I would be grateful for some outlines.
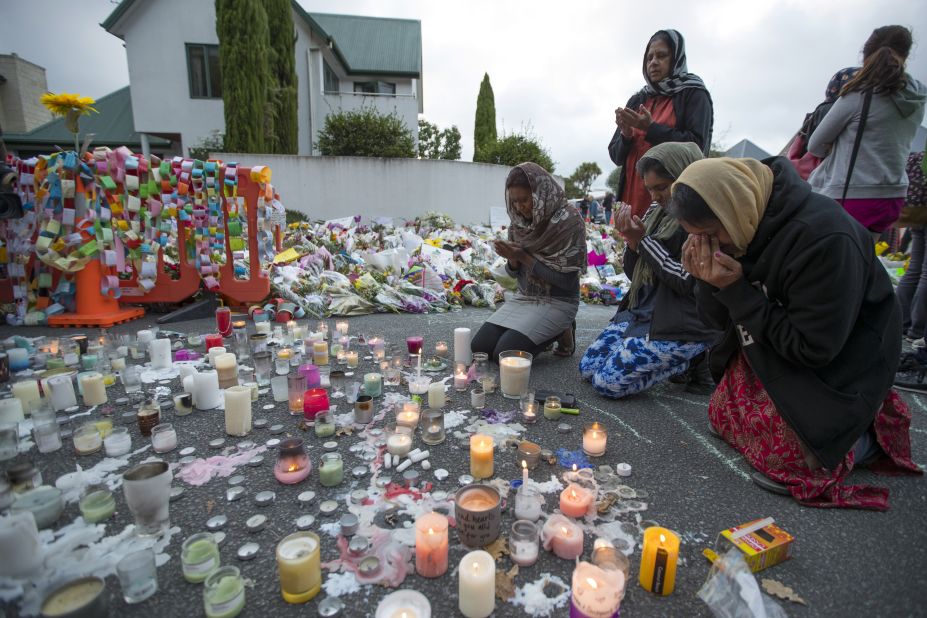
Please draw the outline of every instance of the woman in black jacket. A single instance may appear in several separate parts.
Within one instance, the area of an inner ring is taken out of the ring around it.
[[[654,201],[643,220],[633,215],[626,205],[617,214],[617,229],[625,237],[624,270],[631,279],[631,285],[611,322],[586,351],[580,363],[581,374],[605,397],[618,398],[637,393],[667,379],[684,374],[694,359],[703,356],[708,345],[719,333],[706,328],[698,317],[694,297],[695,280],[682,267],[679,254],[688,233],[663,209],[670,197],[670,187],[685,167],[703,156],[695,143],[664,143],[651,149],[638,161],[637,168]],[[691,378],[690,390],[702,388],[705,395],[714,386],[706,366],[700,378]]]
[[[623,168],[617,194],[619,201],[631,204],[634,216],[642,217],[652,202],[636,170],[637,161],[653,146],[667,142],[695,142],[706,156],[710,148],[713,120],[713,108],[711,98],[702,80],[696,75],[688,72],[684,38],[676,30],[660,30],[652,36],[645,51],[642,70],[647,84],[629,99],[625,107],[615,109],[617,129],[608,147],[609,155],[616,165]]]
[[[711,349],[710,366],[719,382],[708,409],[712,429],[742,454],[756,470],[753,481],[769,490],[789,493],[805,505],[888,509],[887,489],[842,484],[854,465],[876,465],[899,472],[921,473],[910,458],[910,411],[891,388],[901,344],[901,312],[887,274],[875,255],[869,233],[831,199],[813,192],[784,157],[765,160],[717,158],[696,162],[685,170],[675,184],[669,210],[690,234],[683,248],[683,265],[698,281],[695,292],[699,313],[707,325],[725,330],[721,341]]]

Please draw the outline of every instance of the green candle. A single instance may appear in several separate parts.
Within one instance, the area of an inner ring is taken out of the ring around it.
[[[382,375],[378,373],[367,373],[364,377],[364,393],[372,397],[379,397],[382,392]]]
[[[320,478],[320,482],[323,486],[330,487],[340,484],[343,480],[343,463],[339,453],[325,453],[322,457],[322,463],[319,470]]]
[[[328,437],[333,435],[336,430],[335,424],[325,415],[324,419],[322,413],[318,413],[314,421],[314,426],[316,437]]]
[[[236,567],[222,567],[207,578],[204,589],[204,607],[207,618],[233,618],[241,612],[245,604],[245,590],[239,571]]]
[[[189,537],[184,541],[181,554],[182,568],[185,579],[192,583],[201,583],[220,566],[220,557],[217,545],[212,534],[208,533],[199,533]]]
[[[85,521],[89,523],[97,523],[105,520],[112,516],[115,511],[115,501],[111,492],[105,489],[101,489],[89,493],[80,500],[79,507],[81,513]]]

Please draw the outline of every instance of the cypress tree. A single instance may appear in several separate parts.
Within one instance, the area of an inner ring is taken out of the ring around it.
[[[485,161],[483,152],[497,140],[496,117],[493,92],[488,74],[485,72],[480,88],[477,100],[474,135],[474,161]]]
[[[270,152],[281,154],[296,154],[298,150],[297,83],[295,68],[295,45],[296,37],[290,0],[264,0],[264,8],[266,12],[270,37],[271,83],[273,130],[271,137]]]
[[[259,0],[216,0],[216,29],[220,43],[219,49],[225,121],[226,125],[225,147],[229,152],[250,153],[264,153],[269,149],[264,137],[272,133],[272,113],[266,97],[270,83],[269,46],[269,34],[267,16]]]

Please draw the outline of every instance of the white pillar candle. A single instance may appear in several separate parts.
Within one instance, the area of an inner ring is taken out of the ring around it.
[[[38,386],[38,382],[33,379],[16,382],[12,386],[12,393],[15,398],[19,399],[22,405],[24,413],[29,414],[41,405],[41,397]]]
[[[126,359],[121,356],[115,356],[110,358],[110,366],[112,371],[116,372],[124,370],[126,367]]]
[[[213,362],[218,375],[219,387],[223,389],[229,388],[238,384],[238,369],[237,360],[235,354],[226,352],[213,357]]]
[[[179,376],[181,380],[198,372],[193,364],[179,364],[178,367]]]
[[[194,390],[193,395],[195,408],[202,410],[209,410],[218,407],[220,403],[220,391],[218,381],[218,374],[213,370],[209,370],[197,374],[193,376],[194,382]]]
[[[195,378],[196,372],[193,374],[189,375],[183,378],[182,382],[184,391],[187,393],[194,394],[195,392]]]
[[[137,340],[139,344],[147,344],[154,340],[155,338],[154,332],[150,330],[145,329],[138,331],[137,336]]]
[[[446,401],[445,388],[443,382],[436,382],[428,385],[428,404],[430,409],[440,409],[444,407]]]
[[[22,404],[20,400],[14,397],[0,400],[0,422],[7,423],[17,423],[24,420],[24,416]]]
[[[459,565],[459,610],[467,618],[486,618],[491,615],[495,608],[495,564],[493,558],[488,552],[481,550],[469,552],[464,556]]]
[[[454,358],[455,362],[460,363],[470,364],[472,360],[471,345],[471,329],[463,327],[454,329]]]
[[[527,392],[532,361],[527,358],[516,356],[512,356],[499,359],[500,369],[500,382],[503,395],[510,398],[517,398]]]
[[[51,404],[55,411],[61,411],[73,406],[77,405],[76,395],[73,382],[70,376],[66,375],[59,375],[48,378],[47,383],[50,394]]]
[[[246,386],[234,386],[224,390],[226,433],[233,436],[243,436],[248,434],[252,427],[252,411],[251,388]]]
[[[208,353],[208,361],[211,366],[215,366],[215,360],[217,356],[227,353],[227,349],[221,346],[211,347]]]
[[[108,400],[105,388],[103,377],[99,372],[87,372],[81,376],[80,383],[84,405],[90,406],[105,404]]]
[[[29,575],[41,565],[44,555],[38,534],[35,518],[32,512],[26,511],[9,515],[0,519],[0,576],[7,577],[24,577]]]
[[[270,323],[266,321],[260,322],[255,322],[255,330],[257,334],[261,334],[270,335],[271,331],[271,327]]]
[[[152,368],[157,369],[168,369],[172,367],[171,346],[170,340],[165,338],[151,340],[149,344],[149,352]]]

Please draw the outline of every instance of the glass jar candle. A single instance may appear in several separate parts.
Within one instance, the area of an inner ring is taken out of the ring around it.
[[[313,363],[319,366],[328,365],[329,359],[329,351],[327,342],[324,340],[319,341],[314,341],[312,344],[312,351]]]
[[[374,372],[364,374],[364,393],[372,397],[377,397],[381,396],[383,383],[382,382],[382,374]]]
[[[42,415],[39,411],[33,412],[33,435],[37,448],[40,453],[48,453],[56,451],[60,449],[62,445],[59,425],[53,411],[49,410]]]
[[[357,368],[359,363],[359,357],[358,352],[354,350],[346,351],[345,357],[347,368]]]
[[[515,500],[515,517],[521,520],[536,521],[542,516],[542,509],[543,497],[535,486],[529,483],[524,483],[517,489]]]
[[[267,335],[262,333],[251,334],[249,338],[250,348],[252,354],[268,351],[267,339]]]
[[[79,455],[88,455],[98,452],[102,447],[102,438],[95,424],[91,423],[86,423],[73,432],[73,441],[76,453]]]
[[[586,455],[593,457],[599,457],[605,454],[607,441],[607,429],[600,423],[594,422],[584,427],[583,436],[583,450]]]
[[[349,331],[349,322],[342,320],[336,322],[335,326],[338,333],[342,336],[346,336]]]
[[[231,337],[233,329],[231,315],[231,310],[227,307],[218,307],[215,312],[215,316],[218,333],[223,337]]]
[[[319,411],[328,411],[330,408],[328,394],[325,389],[319,388],[313,388],[304,392],[303,399],[303,405],[304,419],[312,420]]]
[[[454,389],[459,392],[462,392],[466,390],[468,383],[468,371],[467,366],[463,363],[455,363],[454,375],[453,380]]]
[[[215,347],[224,347],[224,344],[222,335],[217,333],[205,335],[205,349],[208,354],[209,350]]]
[[[216,370],[220,389],[226,389],[238,385],[238,366],[235,354],[226,352],[215,356],[213,364]]]
[[[136,416],[139,429],[142,435],[147,437],[151,436],[153,428],[160,423],[160,407],[157,401],[153,400],[148,400],[141,405],[138,410]]]
[[[366,425],[372,422],[374,409],[372,397],[369,395],[359,395],[354,404],[354,420],[356,424]]]
[[[561,415],[561,401],[559,397],[554,396],[550,396],[545,399],[543,413],[545,418],[549,420],[558,420]]]
[[[17,422],[0,422],[0,461],[5,461],[13,458],[17,456],[19,451],[19,439],[18,428],[19,426]]]
[[[157,570],[154,549],[146,548],[128,554],[119,561],[116,566],[116,574],[121,586],[123,599],[129,604],[134,604],[142,602],[154,595],[158,590]],[[87,614],[91,615],[102,615],[100,614]]]
[[[448,358],[449,350],[447,342],[442,340],[443,341],[437,341],[435,344],[434,352],[436,356],[442,359]]]
[[[260,386],[267,386],[270,382],[272,367],[272,361],[270,352],[266,350],[254,352],[252,359],[254,364],[255,375],[257,382]]]
[[[327,452],[322,455],[319,473],[320,485],[327,487],[332,487],[341,484],[343,480],[343,461],[340,453],[336,452]]]
[[[346,378],[345,372],[341,370],[332,370],[329,374],[329,381],[333,396],[344,393],[344,389]],[[317,383],[315,386],[319,386]]]
[[[422,434],[421,438],[424,443],[430,445],[434,445],[442,443],[445,439],[444,414],[441,410],[425,410],[424,417],[422,423]]]
[[[275,478],[281,483],[288,485],[299,483],[309,476],[311,469],[311,463],[304,447],[304,441],[300,438],[285,438],[279,445],[274,471]]]
[[[387,386],[397,386],[401,384],[401,378],[402,360],[398,355],[388,359],[388,366],[383,370],[384,374],[384,381]]]
[[[306,389],[306,377],[297,371],[296,373],[291,373],[287,376],[288,388],[288,407],[291,415],[304,414],[304,409],[303,400]]]
[[[523,461],[528,470],[534,470],[538,466],[540,459],[541,449],[538,444],[528,441],[522,441],[518,444],[516,458],[516,462],[520,468]]]
[[[209,618],[233,618],[239,615],[244,607],[246,599],[245,594],[245,587],[238,568],[231,566],[224,566],[216,570],[205,580],[203,592],[205,615]]]
[[[396,424],[406,426],[411,428],[414,430],[418,425],[420,421],[420,405],[414,401],[408,401],[403,403],[401,410],[396,415]]]
[[[487,393],[493,393],[496,387],[496,376],[491,372],[489,372],[480,379],[480,383],[483,389]]]
[[[84,520],[89,523],[94,524],[106,520],[114,514],[116,507],[115,500],[112,493],[106,486],[100,485],[95,485],[88,488],[79,501],[79,509]]]
[[[504,397],[508,398],[519,399],[527,392],[529,383],[533,355],[527,352],[510,350],[500,353],[499,359],[501,390]]]
[[[407,348],[409,354],[421,354],[424,340],[422,336],[411,336],[406,338]]]
[[[522,422],[526,424],[535,424],[538,418],[538,403],[533,401],[530,403],[526,403],[521,410],[521,414]]]
[[[289,373],[290,369],[290,360],[292,356],[292,348],[282,348],[277,351],[275,362],[275,373],[278,375],[285,375]]]
[[[309,532],[298,532],[285,537],[276,547],[276,557],[282,597],[288,603],[300,604],[305,603],[315,597],[320,591],[322,578],[320,556],[320,539],[316,534]]]
[[[161,423],[153,427],[151,433],[151,438],[153,450],[158,453],[164,453],[173,450],[177,445],[177,434],[171,423]]]
[[[509,540],[510,551],[513,562],[522,567],[531,566],[536,562],[539,554],[539,530],[537,525],[532,521],[520,519],[513,523]]]
[[[391,455],[402,457],[409,453],[412,447],[412,429],[408,427],[394,424],[390,424],[385,427],[385,433],[387,437],[387,450]]]
[[[251,348],[247,329],[246,322],[242,320],[233,322],[233,337],[235,345],[235,352],[238,359],[243,360],[249,358],[251,352]]]
[[[119,426],[114,428],[107,437],[103,440],[105,453],[109,457],[116,457],[124,455],[131,451],[131,438],[128,428],[123,426]]]
[[[321,411],[316,413],[314,421],[314,429],[316,436],[321,438],[333,436],[336,431],[336,426],[330,412],[326,411]]]
[[[474,389],[471,393],[471,406],[475,409],[479,410],[484,408],[486,404],[486,399],[485,392],[481,389]]]
[[[206,579],[222,565],[218,547],[214,537],[210,532],[192,534],[183,543],[181,553],[182,572],[187,581],[193,583],[200,583]]]

